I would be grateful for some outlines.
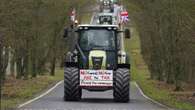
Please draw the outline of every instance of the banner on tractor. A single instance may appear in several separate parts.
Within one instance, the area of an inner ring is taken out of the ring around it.
[[[109,87],[113,86],[113,71],[111,70],[80,70],[80,86],[89,87],[99,87],[103,86],[105,87]]]

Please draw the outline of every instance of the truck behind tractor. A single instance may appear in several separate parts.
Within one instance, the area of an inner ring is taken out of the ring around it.
[[[64,84],[64,101],[77,101],[81,99],[82,93],[82,88],[91,91],[100,91],[113,90],[113,96],[115,101],[120,102],[129,102],[130,78],[130,66],[129,61],[119,62],[120,57],[128,57],[120,55],[120,52],[118,40],[120,39],[120,34],[123,32],[126,38],[130,38],[130,31],[126,29],[125,31],[121,30],[117,25],[79,25],[75,31],[77,34],[77,38],[74,51],[67,54],[65,63]],[[65,36],[66,38],[69,32],[65,29]]]

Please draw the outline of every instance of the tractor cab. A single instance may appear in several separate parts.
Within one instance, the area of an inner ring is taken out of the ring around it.
[[[79,25],[78,28],[77,33],[78,31],[78,44],[79,46],[86,58],[80,57],[79,56],[80,67],[82,68],[99,69],[109,69],[111,70],[116,68],[117,60],[117,35],[119,30],[118,26],[112,25],[108,26],[108,25],[89,26],[91,25]],[[87,61],[84,61],[85,60]]]

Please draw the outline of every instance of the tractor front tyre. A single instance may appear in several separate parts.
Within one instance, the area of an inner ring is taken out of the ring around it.
[[[118,69],[115,74],[115,77],[113,89],[114,100],[117,102],[122,102],[124,103],[129,102],[129,98],[130,86],[130,73],[129,69]]]
[[[77,101],[81,99],[81,95],[82,93],[80,86],[79,88],[79,72],[77,68],[72,68],[74,67],[69,68],[67,67],[65,68],[64,77],[64,101]]]

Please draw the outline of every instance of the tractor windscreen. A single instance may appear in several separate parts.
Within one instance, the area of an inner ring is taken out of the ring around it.
[[[80,40],[79,42],[80,46],[82,49],[87,51],[92,50],[115,50],[115,32],[111,30],[99,29],[88,29],[90,30],[85,30],[81,31],[80,36]]]

